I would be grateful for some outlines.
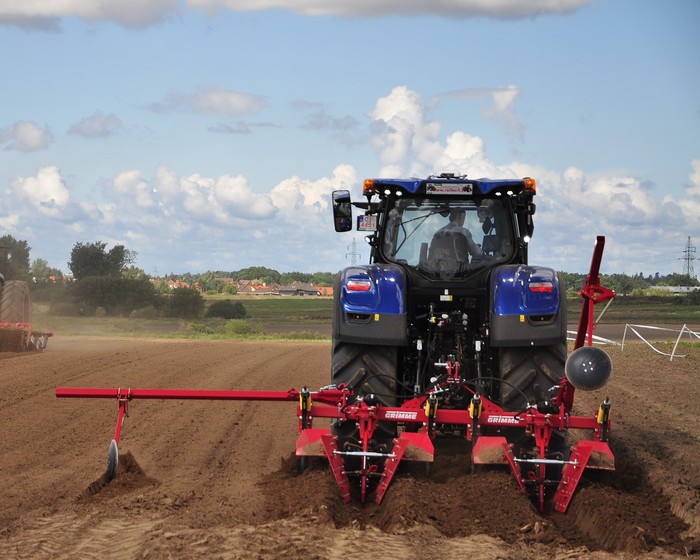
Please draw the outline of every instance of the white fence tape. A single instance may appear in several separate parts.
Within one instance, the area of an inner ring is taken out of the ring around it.
[[[592,339],[594,344],[608,345],[619,345],[621,344],[613,340],[601,337],[596,335],[592,335]],[[577,331],[567,331],[567,341],[576,341]],[[589,339],[586,335],[586,341]]]
[[[676,354],[677,347],[684,333],[687,333],[692,342],[694,337],[700,340],[700,333],[690,330],[685,323],[680,330],[661,327],[642,325],[626,324],[622,340],[621,349],[624,349],[624,345],[628,329],[632,332],[653,350],[657,353],[665,356],[669,356],[671,361],[676,357],[682,358],[688,355],[684,355]],[[664,352],[655,347],[645,338],[641,335],[638,329],[643,329],[678,333],[676,340],[671,353]]]

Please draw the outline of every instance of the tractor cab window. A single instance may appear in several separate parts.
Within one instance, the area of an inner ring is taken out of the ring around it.
[[[478,269],[502,263],[510,259],[514,248],[511,220],[502,199],[484,199],[480,201],[464,200],[447,201],[441,198],[403,198],[398,200],[387,216],[382,253],[388,261],[411,266],[427,275],[445,279],[468,274]]]

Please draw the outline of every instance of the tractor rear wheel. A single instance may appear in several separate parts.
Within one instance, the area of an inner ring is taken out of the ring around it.
[[[520,347],[502,348],[500,354],[500,376],[501,380],[500,403],[504,409],[512,411],[520,411],[525,409],[528,403],[534,404],[552,396],[548,391],[559,383],[564,373],[564,367],[567,351],[566,342],[547,346],[535,347]]]
[[[332,347],[331,383],[337,385],[344,384],[355,391],[355,395],[373,395],[377,403],[386,406],[395,406],[398,352],[396,347],[350,343],[334,340]],[[358,428],[355,422],[338,422],[332,424],[332,432],[341,438],[341,446],[346,442],[358,441]],[[373,438],[384,447],[396,436],[396,424],[388,422],[379,422]]]
[[[29,289],[26,283],[21,281],[6,281],[2,290],[2,295],[0,301],[0,319],[12,323],[28,323],[30,319],[30,302]]]
[[[334,340],[332,348],[332,359],[331,382],[337,385],[343,383],[349,388],[354,389],[357,394],[367,395],[374,394],[381,405],[392,406],[396,405],[397,353],[397,347],[350,343]]]

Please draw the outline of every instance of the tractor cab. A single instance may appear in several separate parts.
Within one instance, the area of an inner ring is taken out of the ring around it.
[[[368,202],[351,203],[348,191],[335,191],[333,198],[334,220],[337,231],[349,231],[352,227],[352,205],[364,210],[357,218],[357,230],[367,233],[367,239],[372,247],[372,263],[393,263],[416,272],[428,280],[450,281],[463,279],[476,273],[506,263],[527,264],[527,244],[532,233],[533,197],[536,183],[531,179],[513,181],[473,180],[446,174],[422,180],[367,179],[364,184],[363,193]]]

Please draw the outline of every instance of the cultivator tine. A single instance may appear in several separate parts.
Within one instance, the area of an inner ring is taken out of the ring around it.
[[[401,437],[394,440],[393,452],[390,457],[387,458],[384,464],[384,470],[379,483],[378,483],[375,495],[375,500],[377,504],[380,504],[386,492],[399,464],[404,456],[406,450],[409,445],[409,439]]]
[[[322,436],[323,446],[331,467],[331,469],[344,501],[346,503],[350,501],[350,485],[345,468],[345,463],[338,448],[337,441],[337,437],[330,434],[326,434]]]
[[[586,467],[608,470],[614,470],[614,457],[606,442],[592,441],[583,440],[571,448],[571,455],[570,459],[565,466],[562,473],[562,477],[553,500],[555,509],[560,512],[565,512],[571,500],[582,475]],[[589,465],[592,456],[597,454],[607,459],[596,466]]]
[[[118,454],[118,446],[117,442],[113,439],[110,443],[108,450],[107,457],[107,467],[106,474],[109,481],[113,480],[117,477],[118,471],[118,465],[119,461]]]

